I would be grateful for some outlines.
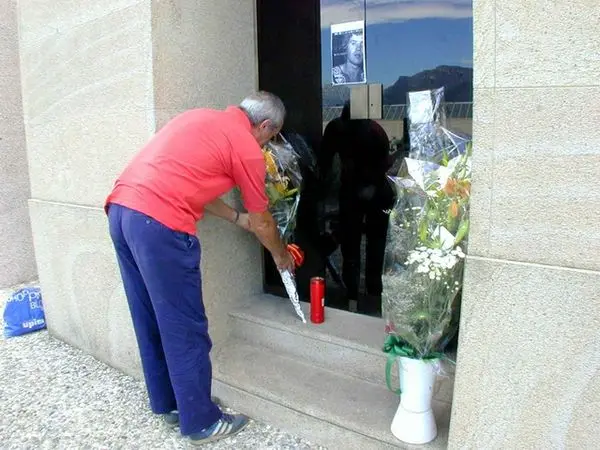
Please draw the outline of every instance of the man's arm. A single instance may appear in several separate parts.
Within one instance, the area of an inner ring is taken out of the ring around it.
[[[285,244],[281,238],[274,219],[268,209],[268,200],[265,190],[266,164],[260,148],[250,133],[237,135],[234,144],[237,148],[247,148],[248,152],[234,159],[232,175],[241,192],[244,205],[249,214],[240,216],[239,225],[253,232],[261,243],[271,254],[278,269],[294,271],[295,265],[291,255],[287,250]],[[251,151],[254,146],[255,152]]]
[[[278,268],[284,269],[293,270],[294,266],[293,259],[287,250],[285,245],[281,238],[275,222],[272,216],[269,212],[259,213],[240,214],[238,211],[228,205],[220,199],[218,199],[205,206],[205,210],[213,215],[233,223],[238,223],[241,227],[253,232],[264,247],[271,253]]]
[[[211,214],[215,216],[228,221],[232,223],[237,223],[239,219],[239,212],[218,198],[209,204],[205,205],[205,210]]]
[[[281,238],[274,219],[269,212],[257,213],[240,213],[236,210],[232,208],[220,199],[218,199],[205,206],[205,210],[218,217],[236,224],[245,229],[254,233],[263,246],[271,253],[276,264],[279,269],[293,271],[294,267],[293,259]]]
[[[250,230],[254,233],[263,246],[270,252],[278,269],[283,270],[288,270],[293,271],[295,267],[294,261],[281,238],[274,219],[268,211],[261,213],[249,213]]]

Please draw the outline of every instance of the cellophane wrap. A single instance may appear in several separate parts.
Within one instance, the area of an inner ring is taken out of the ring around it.
[[[299,161],[299,156],[289,142],[280,134],[277,139],[268,143],[263,149],[267,169],[266,180],[266,191],[269,201],[269,210],[273,217],[283,241],[287,244],[291,238],[295,229],[302,182],[302,176]],[[300,305],[296,282],[293,274],[288,271],[279,271],[286,291],[297,314],[304,323],[307,323]]]
[[[307,323],[306,319],[300,305],[299,297],[295,280],[294,275],[290,271],[286,270],[284,271],[280,271],[280,273],[284,286],[296,313],[303,323]]]
[[[302,184],[302,176],[299,163],[299,156],[295,151],[291,144],[280,135],[279,139],[268,143],[263,150],[267,167],[266,184],[266,191],[269,201],[269,210],[275,220],[282,239],[287,243],[294,232],[298,207],[300,200],[300,191]]]
[[[388,342],[394,342],[386,351],[395,348],[398,355],[421,359],[431,358],[442,353],[457,331],[464,262],[469,226],[469,207],[471,176],[471,138],[447,130],[443,101],[443,89],[409,94],[409,113],[411,149],[398,174],[390,178],[397,191],[397,200],[390,214],[383,276],[383,311]]]

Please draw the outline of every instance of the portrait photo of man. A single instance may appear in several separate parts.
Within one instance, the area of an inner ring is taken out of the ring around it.
[[[331,25],[332,70],[332,85],[338,85],[366,83],[365,56],[364,33],[364,21],[357,21],[340,24]]]

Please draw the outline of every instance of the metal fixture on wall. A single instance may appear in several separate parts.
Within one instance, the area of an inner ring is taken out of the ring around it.
[[[364,119],[381,120],[383,117],[383,85],[378,83],[372,84],[356,85],[351,88],[350,97],[350,113],[351,119]]]

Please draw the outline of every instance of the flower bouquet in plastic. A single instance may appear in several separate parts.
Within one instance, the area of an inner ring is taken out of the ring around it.
[[[470,185],[470,156],[465,154],[449,161],[447,166],[428,163],[407,159],[406,164],[411,178],[394,178],[398,196],[397,204],[391,212],[383,277],[383,307],[386,324],[386,333],[392,337],[387,341],[401,344],[407,356],[420,359],[439,354],[455,333],[457,300],[462,283],[465,241],[469,225],[468,208]]]
[[[266,191],[269,201],[269,210],[275,221],[283,241],[287,244],[287,248],[294,258],[297,266],[302,265],[304,258],[303,252],[298,246],[289,242],[295,229],[298,207],[300,200],[300,191],[302,183],[302,177],[299,162],[299,157],[291,145],[283,136],[279,135],[277,140],[271,141],[262,149],[266,164]],[[306,320],[300,306],[298,293],[294,275],[288,271],[280,271],[282,281],[297,314],[305,324]]]
[[[409,112],[411,149],[397,176],[391,178],[397,193],[397,201],[390,215],[384,267],[382,304],[387,337],[384,350],[388,355],[386,378],[389,388],[402,396],[402,401],[392,424],[392,431],[402,441],[417,444],[428,442],[436,436],[435,420],[430,407],[432,386],[445,348],[458,329],[458,317],[467,235],[469,227],[469,207],[471,176],[471,139],[446,130],[443,109],[443,90],[409,93]],[[395,361],[399,363],[401,390],[393,390],[391,386],[391,369]],[[421,436],[414,435],[416,429],[424,430]]]

